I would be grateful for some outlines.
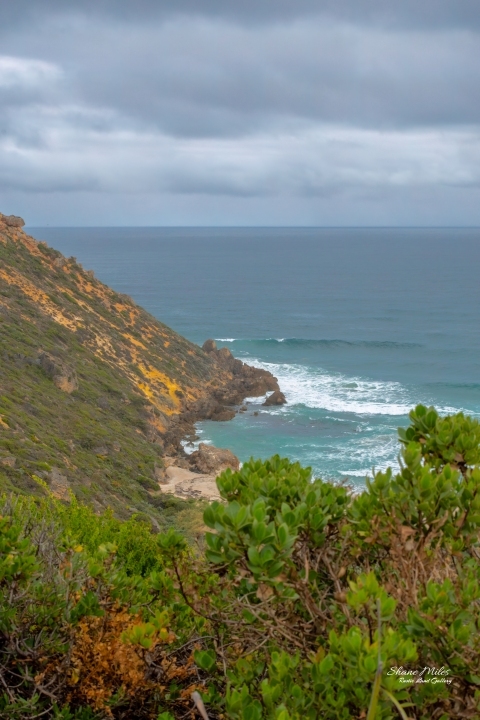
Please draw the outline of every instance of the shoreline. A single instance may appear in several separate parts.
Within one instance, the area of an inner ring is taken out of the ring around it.
[[[211,501],[220,499],[215,478],[228,467],[234,470],[239,469],[239,459],[229,450],[200,442],[198,450],[187,453],[183,444],[186,440],[197,436],[195,424],[205,420],[228,422],[241,412],[247,397],[265,397],[265,405],[281,405],[287,401],[279,387],[277,378],[268,371],[251,366],[234,357],[228,348],[217,349],[215,340],[208,339],[201,348],[217,363],[220,369],[231,373],[231,380],[207,397],[190,404],[172,422],[172,426],[166,434],[167,447],[173,453],[164,457],[165,465],[163,472],[158,480],[161,491],[183,499],[193,498]]]

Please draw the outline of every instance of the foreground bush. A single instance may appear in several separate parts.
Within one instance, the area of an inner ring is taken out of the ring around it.
[[[177,646],[197,636],[196,626],[202,626],[186,605],[176,603],[172,581],[162,569],[162,545],[169,545],[171,535],[153,536],[147,526],[133,521],[121,523],[107,514],[98,518],[88,509],[74,504],[66,509],[53,500],[37,505],[33,500],[18,498],[4,501],[0,523],[0,680],[0,717],[14,719],[44,717],[85,720],[101,717],[138,718],[157,716],[160,708],[172,706],[184,712],[191,706],[191,691],[203,687],[193,661],[194,642],[177,652]],[[108,542],[100,543],[95,551],[88,552],[78,539],[83,536],[88,544],[89,536],[98,539],[111,538],[118,540],[118,545]],[[174,535],[177,556],[185,544]],[[146,559],[156,567],[150,573],[145,572]],[[170,628],[173,621],[177,627],[175,634]]]
[[[3,688],[0,715],[13,718],[54,717],[177,718],[195,716],[192,693],[200,692],[209,717],[237,720],[281,720],[371,718],[480,718],[480,424],[461,415],[441,419],[433,409],[418,406],[411,414],[411,427],[401,431],[401,472],[378,472],[359,496],[345,487],[310,479],[310,471],[281,458],[246,463],[239,473],[226,472],[217,480],[223,503],[213,503],[205,512],[205,523],[214,531],[207,534],[205,556],[188,548],[177,533],[152,536],[141,523],[120,524],[110,516],[97,517],[81,506],[21,509],[7,501],[0,527],[0,665]]]

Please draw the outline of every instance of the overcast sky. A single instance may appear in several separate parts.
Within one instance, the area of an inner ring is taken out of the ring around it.
[[[0,0],[0,212],[22,215],[32,225],[480,225],[480,0],[135,0]]]

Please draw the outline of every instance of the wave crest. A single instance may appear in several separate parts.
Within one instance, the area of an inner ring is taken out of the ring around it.
[[[240,343],[255,346],[276,345],[274,344],[283,343],[288,346],[297,347],[301,346],[306,347],[361,347],[387,349],[410,349],[422,347],[421,343],[406,342],[367,340],[362,340],[352,341],[340,339],[313,339],[291,338],[216,338],[216,342]]]
[[[397,382],[368,380],[357,377],[348,377],[342,374],[312,369],[302,365],[271,363],[249,358],[249,364],[268,370],[277,377],[279,384],[287,399],[288,404],[281,409],[288,412],[289,406],[302,405],[309,408],[324,410],[335,413],[348,413],[358,415],[406,416],[409,412],[420,400],[408,388]],[[458,410],[450,407],[441,409],[442,412],[458,412]]]

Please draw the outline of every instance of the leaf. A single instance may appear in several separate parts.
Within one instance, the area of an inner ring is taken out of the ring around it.
[[[211,651],[194,651],[194,660],[197,666],[204,671],[209,672],[215,667],[216,662],[216,658],[215,654]]]

